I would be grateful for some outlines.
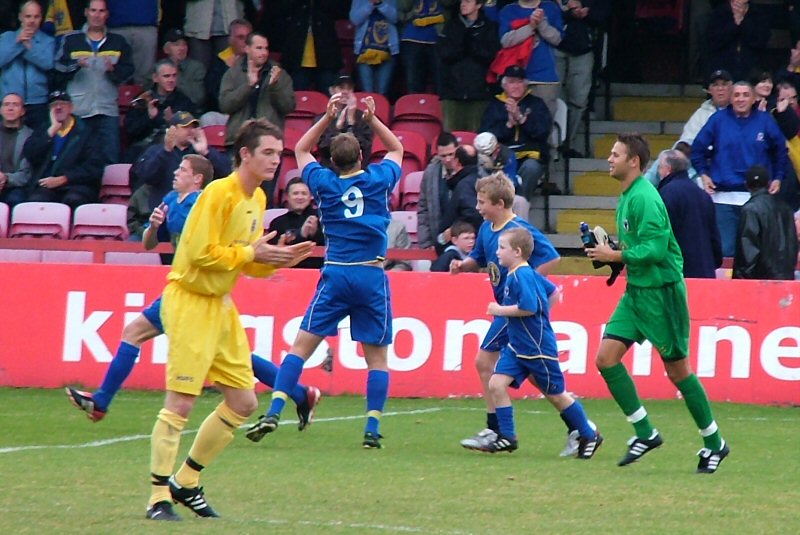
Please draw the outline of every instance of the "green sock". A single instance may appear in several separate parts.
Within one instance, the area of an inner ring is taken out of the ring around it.
[[[712,450],[717,451],[722,448],[722,439],[717,425],[713,417],[709,401],[702,385],[696,375],[692,374],[677,384],[676,385],[683,396],[687,407],[693,418],[703,438],[704,446]]]
[[[638,438],[645,439],[651,438],[655,431],[644,408],[639,400],[635,385],[626,368],[621,362],[614,366],[599,370],[606,383],[612,396],[627,418],[633,425]]]

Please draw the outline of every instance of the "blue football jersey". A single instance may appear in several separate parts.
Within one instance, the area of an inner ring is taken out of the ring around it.
[[[501,305],[517,305],[520,309],[534,313],[533,315],[517,317],[508,317],[508,328],[509,347],[519,356],[534,356],[543,355],[553,357],[558,357],[556,338],[549,319],[549,305],[548,298],[555,290],[556,286],[528,265],[523,265],[507,274]]]
[[[159,228],[157,234],[158,241],[163,242],[171,241],[176,246],[182,231],[191,209],[197,200],[202,191],[195,191],[190,193],[181,201],[179,201],[179,195],[176,191],[172,191],[163,197],[162,203],[167,206],[166,221]],[[149,220],[145,227],[150,225]]]
[[[326,260],[341,263],[355,263],[368,262],[385,257],[387,248],[387,229],[390,219],[389,198],[400,177],[400,166],[389,160],[384,160],[380,163],[368,165],[367,169],[351,175],[341,176],[315,162],[304,167],[302,175],[317,203],[320,220],[327,243]]]
[[[479,230],[474,248],[470,255],[480,266],[488,268],[488,272],[496,300],[501,302],[504,285],[508,269],[500,265],[496,254],[498,246],[499,237],[504,231],[518,227],[525,228],[531,233],[534,243],[534,249],[528,262],[534,269],[540,265],[559,257],[555,249],[549,241],[537,228],[518,216],[515,216],[498,229],[494,230],[490,221],[484,221]]]

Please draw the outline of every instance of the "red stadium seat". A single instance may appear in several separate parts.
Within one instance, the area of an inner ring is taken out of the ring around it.
[[[375,102],[376,108],[376,116],[385,124],[389,126],[391,114],[391,108],[388,99],[383,95],[378,93],[364,92],[355,92],[354,94],[357,100],[359,109],[365,109],[366,107],[362,100],[365,96],[372,96]]]
[[[392,219],[402,222],[405,226],[411,240],[411,243],[415,248],[418,243],[418,239],[417,235],[418,229],[417,211],[406,211],[402,210],[400,211],[392,211],[391,214]]]
[[[403,177],[400,183],[400,192],[401,196],[400,207],[401,210],[409,210],[416,211],[420,195],[422,178],[423,178],[424,171],[417,171],[408,174]]]
[[[452,133],[456,138],[458,142],[458,145],[474,145],[474,141],[477,133],[469,131],[454,131],[450,133]],[[435,138],[432,142],[435,143]]]
[[[404,147],[404,152],[403,161],[401,167],[401,176],[404,176],[412,172],[424,170],[427,162],[427,146],[424,138],[419,134],[415,132],[399,131],[394,131],[395,135],[399,138]],[[372,163],[378,162],[383,159],[387,152],[385,147],[381,141],[376,137],[373,141],[372,154],[369,161]]]
[[[283,208],[272,208],[266,210],[264,216],[263,223],[263,227],[265,231],[269,229],[271,222],[276,218],[287,213],[289,209]]]
[[[118,95],[118,108],[123,115],[131,106],[131,102],[141,94],[145,90],[142,86],[135,84],[125,84],[119,86]]]
[[[90,251],[55,250],[44,250],[42,253],[42,262],[49,263],[93,263],[93,253]]]
[[[226,136],[226,125],[210,125],[202,127],[207,139],[209,147],[213,147],[220,150],[225,150],[226,146],[225,140]]]
[[[130,172],[131,164],[123,163],[121,164],[113,164],[107,165],[104,169],[99,196],[100,202],[105,203],[120,204],[127,205],[132,192],[130,186]]]
[[[8,227],[9,221],[10,209],[8,205],[4,203],[0,203],[0,238],[6,238],[8,233]]]
[[[127,225],[127,206],[112,204],[87,204],[77,207],[75,211],[71,239],[95,239],[126,240],[129,236],[129,231]]]
[[[391,126],[392,130],[402,130],[419,132],[427,140],[435,140],[442,131],[443,115],[440,101],[438,96],[434,94],[419,93],[401,96],[396,102],[394,108],[394,113]]]
[[[25,202],[15,206],[12,213],[8,237],[44,237],[60,239],[69,239],[69,234],[71,210],[69,206],[60,203],[42,202]]]
[[[326,112],[329,97],[320,92],[314,91],[295,91],[296,105],[296,109],[288,114],[286,117],[284,125],[287,130],[291,128],[304,132],[311,127],[316,117]]]
[[[120,252],[110,251],[105,254],[105,264],[112,264],[139,265],[162,265],[161,258],[159,253],[145,252]]]

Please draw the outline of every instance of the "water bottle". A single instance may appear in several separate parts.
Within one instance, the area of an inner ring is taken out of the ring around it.
[[[584,248],[593,248],[596,244],[593,236],[589,229],[589,225],[585,222],[581,222],[579,227],[580,231],[581,240]]]

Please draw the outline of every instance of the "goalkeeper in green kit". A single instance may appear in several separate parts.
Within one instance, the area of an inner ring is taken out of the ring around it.
[[[619,134],[608,159],[611,176],[621,182],[622,190],[616,216],[620,250],[615,250],[605,243],[586,249],[586,254],[593,260],[606,263],[620,262],[625,264],[627,272],[626,290],[607,324],[595,362],[613,397],[635,429],[636,434],[628,443],[628,450],[618,464],[624,466],[639,460],[642,456],[663,444],[662,436],[653,426],[639,398],[632,378],[621,361],[624,355],[633,343],[649,340],[660,354],[669,378],[681,393],[703,439],[704,446],[699,452],[698,473],[714,473],[730,451],[715,422],[705,390],[691,368],[688,357],[689,333],[689,317],[686,288],[682,273],[683,258],[672,231],[667,211],[657,190],[641,175],[648,162],[650,154],[647,142],[640,134]]]

